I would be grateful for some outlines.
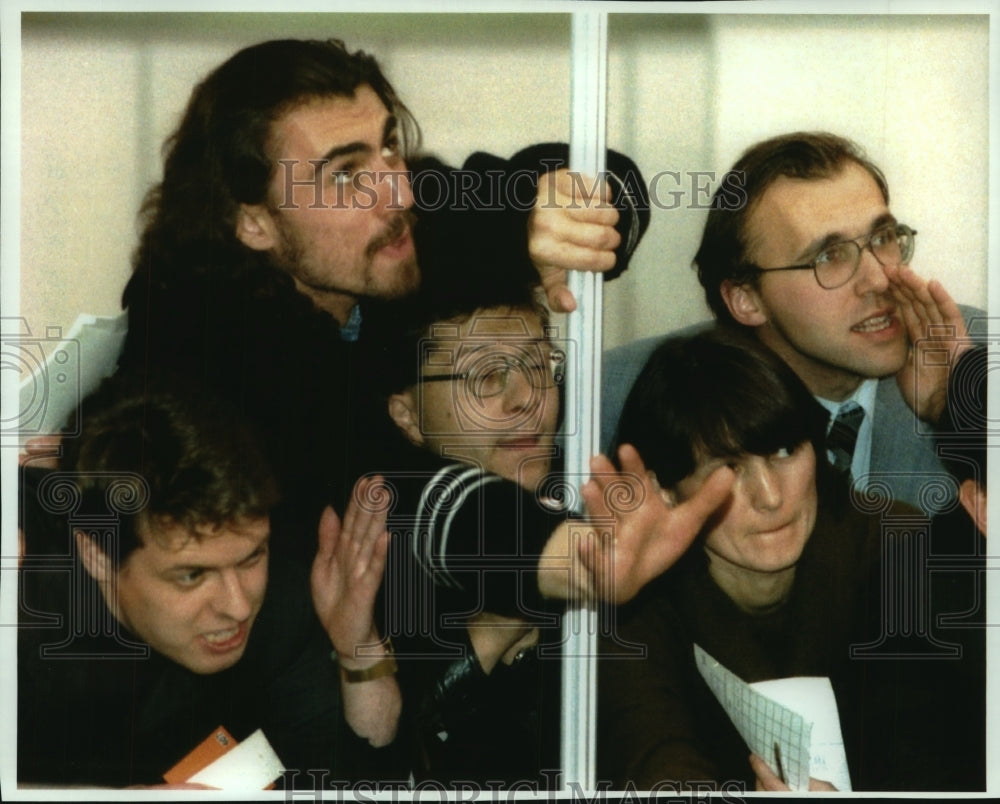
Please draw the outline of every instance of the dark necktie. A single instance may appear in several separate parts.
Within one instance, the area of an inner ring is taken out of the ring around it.
[[[840,408],[827,436],[827,446],[831,462],[838,471],[849,477],[854,451],[859,429],[864,416],[864,409],[857,403],[852,401],[847,403]]]

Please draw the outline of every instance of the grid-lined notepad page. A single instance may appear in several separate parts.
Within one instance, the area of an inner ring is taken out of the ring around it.
[[[810,775],[810,737],[812,724],[797,713],[757,691],[710,656],[700,646],[694,645],[695,659],[698,670],[725,710],[752,752],[765,759],[776,774],[782,775],[792,791],[808,790]],[[780,750],[780,764],[776,755]]]

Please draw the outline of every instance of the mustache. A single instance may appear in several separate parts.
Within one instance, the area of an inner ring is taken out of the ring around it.
[[[379,250],[401,237],[408,229],[412,230],[416,224],[417,220],[415,213],[408,208],[392,218],[385,230],[370,241],[366,249],[367,255],[372,256]]]

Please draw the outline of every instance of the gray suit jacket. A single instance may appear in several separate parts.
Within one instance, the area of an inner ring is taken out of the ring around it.
[[[915,506],[930,514],[949,509],[957,503],[957,485],[939,460],[933,428],[918,420],[904,400],[894,377],[879,380],[874,412],[870,472],[865,480],[870,491],[878,491]],[[631,342],[603,353],[602,372],[601,449],[606,455],[614,442],[618,419],[632,385],[655,347],[668,337],[688,335],[712,325],[709,320],[663,335],[649,337]],[[961,306],[972,337],[980,339],[985,336],[985,313],[974,308]]]

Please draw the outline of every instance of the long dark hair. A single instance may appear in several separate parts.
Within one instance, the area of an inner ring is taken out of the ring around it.
[[[178,128],[166,141],[163,181],[149,192],[140,211],[144,229],[134,259],[134,269],[154,272],[181,268],[204,268],[218,271],[249,272],[265,265],[268,257],[242,244],[234,234],[239,205],[263,203],[274,167],[267,149],[273,123],[290,108],[309,99],[333,96],[352,96],[359,86],[368,84],[397,119],[405,151],[419,143],[419,130],[412,116],[383,75],[375,58],[362,51],[350,52],[340,40],[272,40],[244,48],[208,75],[195,89]]]

